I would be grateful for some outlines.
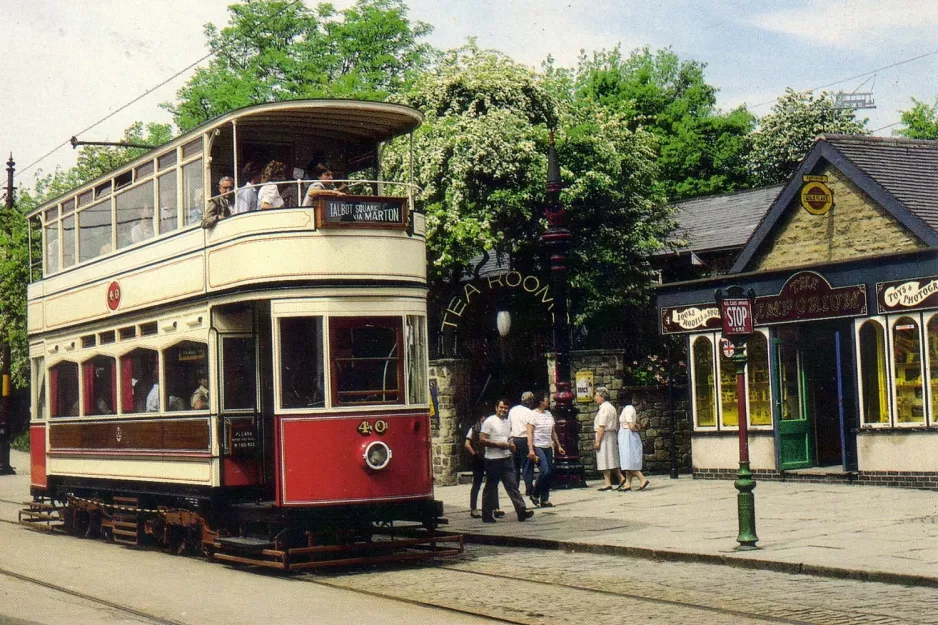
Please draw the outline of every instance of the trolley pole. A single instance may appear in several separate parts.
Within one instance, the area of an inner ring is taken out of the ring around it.
[[[567,276],[566,257],[574,237],[566,227],[566,212],[559,201],[562,182],[554,141],[554,134],[551,130],[548,163],[547,202],[545,209],[549,227],[540,240],[550,254],[551,283],[554,306],[553,315],[553,336],[555,352],[555,380],[554,411],[558,416],[556,423],[558,437],[564,448],[565,454],[558,454],[554,469],[556,486],[560,488],[586,487],[584,469],[579,453],[579,424],[576,416],[577,410],[574,405],[570,373],[570,333],[567,300]]]
[[[735,365],[737,390],[739,454],[739,471],[734,485],[738,492],[738,551],[758,550],[755,519],[755,508],[753,491],[756,485],[750,467],[748,441],[748,420],[745,390],[745,372],[747,361],[746,346],[747,340],[753,331],[753,320],[752,311],[755,295],[752,289],[747,292],[740,286],[733,286],[728,288],[725,295],[719,288],[715,293],[716,300],[720,307],[723,323],[723,335],[729,343],[724,348],[724,354],[730,358]]]
[[[0,399],[0,475],[16,474],[10,463],[10,443],[12,435],[12,421],[10,413],[10,395],[11,391],[10,378],[10,366],[11,352],[8,337],[3,337],[0,346],[0,391],[2,395]],[[6,200],[3,218],[3,226],[5,233],[9,235],[11,231],[11,221],[13,217],[14,195],[13,177],[15,164],[11,154],[7,164],[7,177]]]

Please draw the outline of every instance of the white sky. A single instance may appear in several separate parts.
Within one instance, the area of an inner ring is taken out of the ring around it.
[[[800,90],[821,86],[925,54],[924,58],[878,72],[873,89],[878,108],[861,112],[873,130],[899,121],[899,110],[911,107],[911,97],[934,103],[938,87],[933,77],[938,69],[938,2],[927,0],[792,0],[783,3],[719,0],[410,0],[410,18],[430,23],[436,29],[428,41],[439,48],[452,48],[474,35],[482,47],[498,49],[518,61],[538,68],[549,53],[562,65],[574,66],[580,50],[593,51],[621,44],[624,49],[672,47],[681,58],[707,62],[706,80],[720,89],[718,105],[727,109],[746,102],[757,116],[770,111],[770,102],[790,86]],[[6,78],[0,101],[0,155],[5,162],[11,151],[17,163],[17,184],[31,184],[37,171],[73,166],[76,151],[64,146],[27,171],[22,170],[49,151],[208,53],[201,27],[208,22],[225,25],[229,0],[2,0],[0,67]],[[116,140],[133,121],[170,121],[158,103],[170,101],[191,72],[186,73],[78,137],[89,140]],[[864,76],[830,88],[852,91],[868,78]],[[352,0],[336,0],[336,7],[348,6]],[[893,126],[876,134],[891,134]]]

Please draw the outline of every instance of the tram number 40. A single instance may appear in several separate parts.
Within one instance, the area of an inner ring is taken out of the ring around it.
[[[356,430],[363,436],[369,435],[373,432],[378,434],[382,434],[386,432],[388,428],[388,421],[378,419],[373,424],[367,420],[362,420]]]

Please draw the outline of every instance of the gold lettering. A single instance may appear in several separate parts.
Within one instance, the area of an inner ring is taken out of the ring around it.
[[[514,288],[519,286],[522,282],[522,275],[517,271],[512,271],[505,274],[505,282],[507,286]],[[518,281],[512,284],[512,279],[515,275]]]
[[[474,293],[480,293],[482,292],[470,283],[466,283],[465,288],[464,286],[465,299],[468,304],[471,300],[471,295]]]
[[[541,297],[541,303],[548,303],[553,302],[553,298],[547,298],[548,292],[548,287],[549,286],[545,285],[538,291],[535,294],[536,298],[539,294]]]
[[[457,317],[461,317],[468,303],[454,297],[451,301],[447,309],[446,313],[451,313],[457,316]]]
[[[539,281],[536,276],[528,276],[524,278],[522,285],[525,291],[529,293],[533,293],[537,291],[540,286]],[[534,284],[534,288],[528,288],[528,281],[533,279]]]
[[[494,285],[492,284],[497,283],[499,287],[504,286],[502,283],[502,278],[503,274],[499,274],[488,277],[488,285],[490,289]]]

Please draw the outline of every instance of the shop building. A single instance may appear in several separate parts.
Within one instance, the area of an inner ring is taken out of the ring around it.
[[[713,291],[735,284],[754,291],[755,334],[749,340],[745,385],[751,464],[757,477],[773,479],[827,479],[938,489],[938,142],[874,137],[827,135],[819,138],[793,178],[784,186],[768,192],[761,206],[750,205],[742,220],[753,230],[740,249],[738,223],[714,229],[706,250],[730,251],[733,259],[725,273],[687,280],[688,266],[670,273],[680,280],[659,286],[657,302],[661,333],[685,335],[687,341],[691,406],[693,471],[696,477],[733,477],[738,466],[738,413],[735,371],[721,336],[722,321]],[[685,216],[688,223],[718,223],[713,211],[726,196],[684,207],[700,214]],[[749,204],[760,201],[757,192],[744,195]],[[681,262],[695,261],[689,253]]]

